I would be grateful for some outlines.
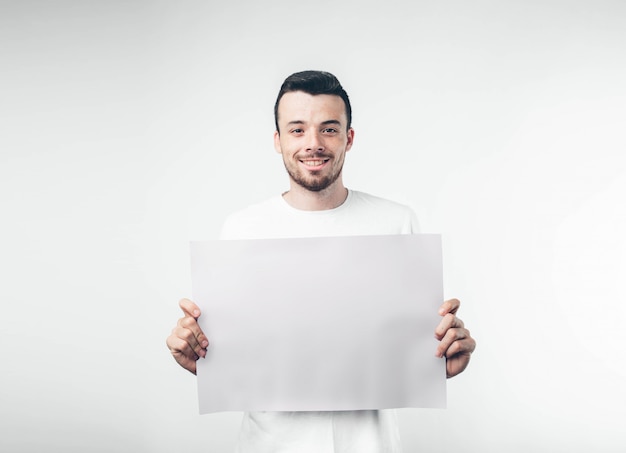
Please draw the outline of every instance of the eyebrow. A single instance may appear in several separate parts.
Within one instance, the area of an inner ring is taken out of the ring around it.
[[[333,125],[341,126],[341,122],[338,120],[327,120],[320,123],[322,126]],[[287,123],[287,126],[294,125],[300,125],[305,124],[305,122],[301,120],[294,120]]]

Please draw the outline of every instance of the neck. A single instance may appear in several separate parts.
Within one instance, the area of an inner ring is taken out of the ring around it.
[[[283,197],[289,205],[297,209],[309,211],[314,211],[334,209],[343,204],[347,197],[348,191],[343,185],[340,178],[327,188],[317,192],[311,191],[300,186],[292,181],[291,182],[289,191],[284,193]]]

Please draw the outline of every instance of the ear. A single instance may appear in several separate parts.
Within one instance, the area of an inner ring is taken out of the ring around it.
[[[354,133],[355,135],[354,129],[350,128],[347,132],[347,137],[346,152],[350,150],[353,144],[354,138]]]
[[[277,153],[282,154],[282,150],[280,142],[280,133],[277,131],[275,131],[274,134],[274,147]]]

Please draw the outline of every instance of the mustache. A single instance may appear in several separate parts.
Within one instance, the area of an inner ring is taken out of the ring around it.
[[[311,153],[301,153],[296,156],[300,159],[320,159],[318,160],[326,159],[330,159],[332,156],[325,153],[319,152],[313,152]]]

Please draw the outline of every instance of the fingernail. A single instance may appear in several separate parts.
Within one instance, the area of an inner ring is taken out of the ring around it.
[[[202,347],[205,348],[208,346],[208,341],[206,340],[205,339],[202,343]]]
[[[194,317],[198,317],[200,315],[200,311],[198,310],[194,310],[193,313]]]

